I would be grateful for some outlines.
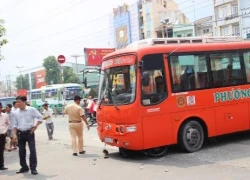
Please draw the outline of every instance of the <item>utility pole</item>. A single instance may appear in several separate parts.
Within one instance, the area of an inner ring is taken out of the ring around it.
[[[16,66],[17,69],[18,67],[20,76],[21,82],[21,89],[23,89],[23,85],[21,73],[22,72],[21,69],[25,67],[23,66]]]
[[[71,55],[71,57],[75,58],[76,66],[76,72],[78,78],[79,73],[78,68],[78,64],[77,60],[78,58],[84,56],[82,55],[78,55],[74,54],[76,55]]]

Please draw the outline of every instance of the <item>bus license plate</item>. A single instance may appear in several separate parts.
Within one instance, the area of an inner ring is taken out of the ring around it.
[[[107,143],[113,143],[113,139],[111,138],[106,138],[103,140]]]

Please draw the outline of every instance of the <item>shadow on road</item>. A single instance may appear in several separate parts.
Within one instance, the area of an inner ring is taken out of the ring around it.
[[[177,145],[169,147],[169,151],[167,155],[163,157],[159,158],[150,158],[145,156],[141,153],[137,152],[133,152],[133,153],[130,157],[126,158],[121,157],[118,152],[110,153],[109,157],[120,161],[136,163],[158,165],[163,165],[180,167],[185,168],[204,165],[220,163],[228,161],[240,159],[245,158],[250,158],[250,132],[243,132],[245,133],[240,133],[208,139],[201,150],[195,153],[184,153]]]

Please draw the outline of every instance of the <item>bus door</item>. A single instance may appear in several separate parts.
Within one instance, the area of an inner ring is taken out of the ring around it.
[[[146,149],[150,147],[156,147],[160,144],[165,145],[172,142],[172,124],[170,116],[167,112],[168,112],[168,105],[165,100],[166,100],[168,96],[167,89],[167,83],[166,72],[165,67],[167,67],[167,61],[162,54],[154,54],[152,55],[145,55],[142,60],[142,70],[141,74],[142,78],[141,84],[142,86],[141,97],[142,111],[141,109],[142,116],[142,120],[144,143],[144,148]]]

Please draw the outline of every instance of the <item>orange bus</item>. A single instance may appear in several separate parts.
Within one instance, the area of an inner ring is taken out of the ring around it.
[[[184,151],[189,152],[196,152],[202,147],[205,138],[217,136],[242,131],[250,130],[250,42],[240,42],[239,38],[173,38],[171,39],[157,39],[143,40],[136,43],[123,50],[119,50],[106,56],[102,63],[99,92],[100,105],[97,114],[98,127],[97,128],[99,137],[101,141],[109,145],[119,147],[121,154],[125,155],[128,150],[141,150],[152,156],[160,156],[166,153],[167,145],[179,144]],[[115,81],[118,76],[120,80],[118,87]]]

